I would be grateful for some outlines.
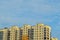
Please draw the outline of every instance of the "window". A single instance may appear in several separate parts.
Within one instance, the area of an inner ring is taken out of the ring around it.
[[[3,40],[3,32],[1,30],[0,35],[0,40]]]

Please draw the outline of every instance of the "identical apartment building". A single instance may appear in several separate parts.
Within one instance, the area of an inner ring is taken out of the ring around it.
[[[42,24],[37,24],[33,26],[27,25],[25,25],[22,27],[13,26],[9,28],[5,28],[0,30],[0,40],[57,40],[57,38],[51,38],[51,28],[49,26]]]

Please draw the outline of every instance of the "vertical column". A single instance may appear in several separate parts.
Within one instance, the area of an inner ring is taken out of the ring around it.
[[[50,40],[51,39],[50,35],[51,36],[50,34],[51,32],[51,28],[49,26],[45,26],[44,31],[44,40]]]
[[[8,29],[4,29],[3,32],[4,30],[3,35],[3,40],[8,40]]]

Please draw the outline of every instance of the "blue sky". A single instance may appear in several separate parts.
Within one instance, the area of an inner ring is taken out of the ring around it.
[[[45,23],[43,24],[47,25],[51,26],[52,30],[52,36],[54,37],[58,37],[60,40],[60,35],[59,37],[60,31],[60,0],[0,0],[0,28],[7,27],[9,27],[13,25],[23,26],[21,25],[26,24],[35,25],[37,23]]]

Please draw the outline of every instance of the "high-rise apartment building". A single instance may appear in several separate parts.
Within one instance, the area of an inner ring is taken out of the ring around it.
[[[57,40],[59,39],[54,37],[52,38],[50,39],[52,40]]]
[[[51,34],[50,36],[51,32],[51,28],[49,26],[42,24],[38,24],[33,26],[27,25],[25,25],[21,28],[20,28],[16,26],[12,26],[11,28],[7,28],[0,30],[0,40],[51,40]]]

